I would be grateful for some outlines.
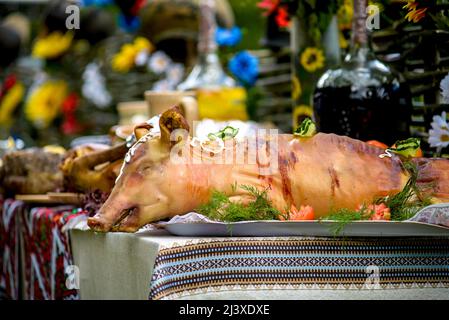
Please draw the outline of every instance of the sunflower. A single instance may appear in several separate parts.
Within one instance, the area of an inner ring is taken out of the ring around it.
[[[72,32],[67,32],[64,34],[58,31],[56,31],[49,34],[44,37],[38,38],[34,44],[32,51],[32,55],[37,58],[46,59],[53,59],[58,57],[65,53],[70,47],[74,36]]]
[[[38,128],[47,128],[60,112],[64,101],[68,93],[68,86],[64,81],[56,80],[48,80],[32,91],[27,100],[25,108],[25,112],[26,118]]]
[[[0,124],[5,125],[11,121],[11,115],[22,100],[24,95],[25,89],[24,85],[20,82],[16,82],[13,87],[10,88],[3,97],[0,102]]]
[[[302,93],[302,89],[301,84],[297,76],[293,76],[292,79],[292,98],[293,100],[297,100],[301,95]]]
[[[425,7],[418,8],[419,4],[420,5],[418,1],[414,0],[408,0],[407,4],[402,8],[409,10],[405,18],[406,19],[410,22],[418,23],[421,19],[425,17],[427,9],[429,8]]]
[[[307,47],[301,55],[300,60],[301,64],[304,68],[306,71],[311,73],[315,71],[324,67],[325,58],[322,50],[314,47]]]

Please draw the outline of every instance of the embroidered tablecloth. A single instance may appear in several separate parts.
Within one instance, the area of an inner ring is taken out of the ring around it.
[[[23,285],[22,298],[27,299],[79,299],[78,290],[66,288],[67,267],[73,265],[73,261],[68,234],[62,231],[63,226],[70,220],[87,213],[69,206],[55,207],[36,207],[32,208],[19,201],[7,199],[2,206],[0,228],[0,261],[2,268],[0,274],[0,285],[9,297],[17,300],[20,296],[19,288]],[[22,248],[23,252],[19,253]]]
[[[161,230],[140,232],[135,234],[115,233],[100,234],[89,231],[71,230],[72,246],[75,262],[80,269],[80,299],[251,299],[449,299],[449,239],[437,238],[426,239],[410,238],[363,238],[351,239],[294,237],[244,238],[233,237],[215,238],[193,238],[172,236]]]
[[[23,208],[23,204],[21,202],[12,200],[7,200],[3,201],[0,201],[0,211],[1,215],[0,224],[0,286],[8,298],[15,299],[19,299],[19,281],[20,277],[19,264],[20,259],[19,254],[19,249],[20,245],[19,240],[19,223],[18,223],[20,212]]]
[[[202,239],[160,250],[156,259],[150,287],[149,299],[177,298],[187,295],[228,290],[260,290],[305,289],[311,290],[328,289],[343,290],[347,289],[368,290],[379,290],[417,288],[449,288],[449,239],[402,239],[394,238],[370,239],[296,238],[222,239]]]

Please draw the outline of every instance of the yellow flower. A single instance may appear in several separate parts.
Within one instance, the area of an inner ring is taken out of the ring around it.
[[[114,71],[125,73],[129,71],[132,67],[134,64],[134,60],[130,59],[126,56],[121,54],[117,54],[113,57],[112,62],[112,67]]]
[[[47,128],[60,112],[63,103],[68,93],[68,85],[63,81],[49,80],[33,90],[26,102],[25,111],[26,118],[38,128]]]
[[[339,28],[340,30],[344,30],[351,29],[352,25],[353,11],[353,6],[352,1],[348,0],[345,0],[344,2],[339,8],[337,12],[338,22]]]
[[[115,54],[112,60],[112,67],[114,71],[125,73],[129,71],[135,64],[136,56],[141,52],[145,50],[149,53],[154,52],[154,47],[152,43],[147,39],[143,37],[137,37],[133,43],[124,44],[121,48],[119,52]]]
[[[292,81],[292,98],[293,100],[297,100],[301,95],[302,93],[302,89],[301,84],[297,76],[293,76]]]
[[[22,100],[24,95],[25,89],[24,84],[17,82],[13,87],[9,89],[3,98],[0,103],[0,124],[4,125],[8,124],[11,120],[11,116],[15,109],[19,104]]]
[[[313,47],[307,47],[301,55],[300,60],[301,64],[304,68],[307,71],[311,73],[314,72],[319,69],[324,67],[325,58],[323,54],[323,51],[317,48]]]
[[[313,114],[313,112],[312,107],[311,107],[307,105],[297,105],[293,110],[293,128],[297,128],[302,122],[305,118],[312,118]]]
[[[347,40],[342,32],[339,32],[339,44],[340,48],[344,49],[348,48],[349,44],[348,40]]]
[[[382,12],[384,9],[384,7],[382,3],[372,0],[369,0],[368,3],[369,6],[377,6],[377,10],[378,12]],[[368,12],[368,15],[374,14],[374,12],[370,12],[372,11]]]
[[[138,46],[136,46],[132,44],[126,44],[121,47],[121,48],[119,52],[113,57],[112,62],[112,67],[115,71],[120,72],[126,73],[127,72],[133,67],[135,62],[135,58],[139,51],[137,47]]]
[[[38,38],[34,44],[32,51],[32,55],[37,58],[46,59],[51,59],[59,57],[69,49],[72,43],[73,37],[73,33],[69,32],[63,34],[58,31],[51,33],[44,37]]]
[[[147,38],[143,37],[137,37],[134,41],[134,46],[137,50],[139,52],[142,50],[147,50],[150,52],[152,52],[154,50],[154,46],[152,44]]]
[[[413,0],[408,0],[408,3],[402,8],[407,9],[408,9],[408,14],[404,17],[410,22],[418,23],[421,19],[425,17],[427,9],[429,8],[425,7],[417,9],[419,4],[417,1]]]

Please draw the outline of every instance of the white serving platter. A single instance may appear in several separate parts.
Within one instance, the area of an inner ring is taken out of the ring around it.
[[[174,235],[194,237],[203,236],[226,237],[230,236],[237,237],[261,237],[284,236],[315,236],[332,237],[336,236],[341,237],[449,237],[449,228],[437,225],[411,221],[357,221],[348,223],[344,225],[340,232],[335,231],[341,223],[330,221],[321,221],[315,220],[313,221],[250,221],[230,223],[216,222],[167,223],[164,227],[168,232]]]

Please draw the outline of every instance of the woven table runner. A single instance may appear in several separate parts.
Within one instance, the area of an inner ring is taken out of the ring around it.
[[[175,244],[171,247],[161,248],[157,257],[150,286],[149,299],[172,299],[181,296],[187,292],[200,293],[209,290],[240,290],[249,289],[253,290],[294,289],[384,289],[440,287],[449,288],[449,239],[437,238],[354,238],[348,239],[326,238],[308,238],[294,237],[290,238],[236,238],[208,239]]]

